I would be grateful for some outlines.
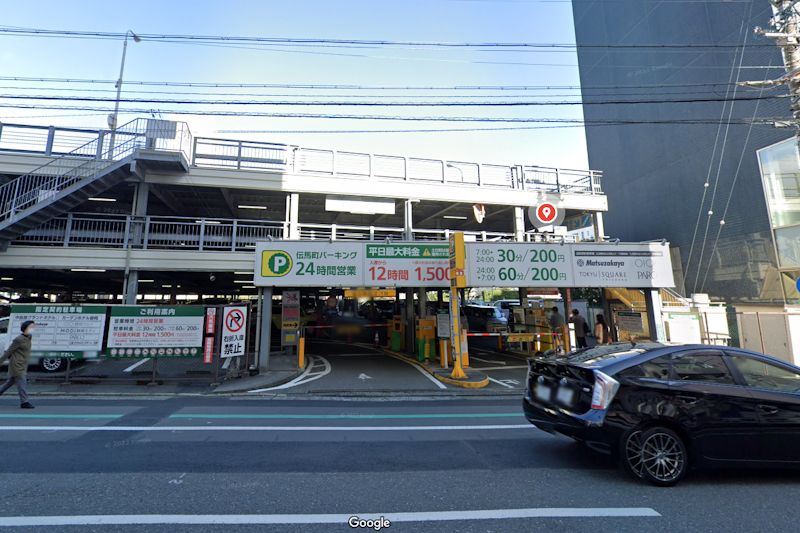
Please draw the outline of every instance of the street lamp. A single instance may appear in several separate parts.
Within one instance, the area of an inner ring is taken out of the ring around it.
[[[460,173],[461,181],[462,182],[464,182],[464,176],[463,169],[458,166],[454,165],[451,163],[447,163],[447,168],[451,168],[456,170]]]
[[[131,30],[128,30],[125,34],[119,76],[115,84],[116,90],[116,96],[114,110],[113,114],[108,117],[108,124],[111,129],[111,135],[109,147],[109,151],[111,154],[111,159],[113,159],[113,152],[115,141],[115,135],[118,124],[118,117],[122,86],[128,39],[129,35],[136,43],[141,42],[141,38]]]

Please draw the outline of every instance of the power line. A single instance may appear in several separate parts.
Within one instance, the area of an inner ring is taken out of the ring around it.
[[[489,102],[465,101],[372,102],[366,101],[306,101],[284,100],[271,101],[261,100],[212,100],[145,98],[123,98],[83,96],[35,95],[0,94],[0,98],[16,100],[67,101],[98,102],[112,102],[185,105],[297,106],[372,107],[505,107],[607,105],[673,104],[702,103],[767,100],[787,98],[788,95],[754,96],[741,97],[732,99],[722,98],[645,99],[639,100],[573,101],[493,101]]]
[[[529,48],[550,49],[627,49],[631,48],[674,49],[739,49],[743,45],[711,43],[704,44],[666,43],[597,44],[545,43],[517,42],[460,42],[348,39],[277,37],[170,34],[158,34],[136,33],[141,39],[151,41],[178,41],[201,42],[288,44],[295,45],[347,45],[432,48],[475,48],[504,49]],[[121,40],[125,39],[127,33],[95,31],[61,30],[11,27],[0,27],[0,34],[36,37],[83,38]],[[770,45],[753,45],[756,46],[771,47]]]

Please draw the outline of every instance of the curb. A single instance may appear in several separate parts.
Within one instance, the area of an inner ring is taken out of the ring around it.
[[[488,377],[477,371],[472,369],[465,369],[465,372],[471,372],[474,374],[480,374],[483,378],[476,381],[469,381],[454,379],[444,375],[439,374],[436,370],[432,370],[425,365],[421,364],[416,360],[406,356],[398,352],[395,352],[385,348],[380,348],[385,354],[413,365],[417,366],[438,380],[444,383],[464,388],[483,388],[489,385],[489,381]]]

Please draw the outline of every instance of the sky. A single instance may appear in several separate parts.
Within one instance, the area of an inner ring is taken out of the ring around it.
[[[265,0],[188,1],[140,0],[134,2],[29,0],[25,2],[2,0],[2,26],[11,27],[141,33],[456,42],[509,42],[574,43],[571,2],[549,0]],[[339,84],[377,86],[545,85],[576,86],[580,84],[575,50],[502,52],[488,50],[388,48],[241,47],[144,41],[136,43],[129,41],[124,80],[151,81],[319,84]],[[471,132],[399,133],[297,133],[310,130],[365,130],[490,127],[510,124],[249,117],[172,116],[165,112],[164,117],[187,121],[194,136],[259,140],[310,147],[488,163],[537,165],[580,169],[588,167],[583,127]],[[22,37],[0,33],[0,76],[114,80],[119,74],[122,41],[108,40]],[[491,91],[322,91],[318,89],[227,89],[223,91],[198,88],[146,87],[123,83],[123,98],[260,99],[319,101],[322,94],[340,100],[357,95],[369,100],[414,101],[409,95],[426,96],[416,100],[451,101],[453,95],[501,94],[517,101],[522,92]],[[560,106],[455,108],[251,107],[247,110],[413,116],[540,117],[582,119],[581,106]],[[0,108],[0,122],[105,127],[106,112],[85,116],[55,116],[86,112]],[[0,81],[2,94],[29,94],[113,96],[113,84]],[[245,109],[231,106],[122,103],[121,111],[127,107],[171,109]],[[528,93],[525,99],[579,100],[579,91]],[[121,124],[142,114],[124,114]],[[187,91],[215,93],[211,95],[186,95]],[[141,91],[172,91],[167,94],[146,94]],[[54,102],[58,105],[74,105],[80,102]],[[110,107],[111,103],[89,104]]]

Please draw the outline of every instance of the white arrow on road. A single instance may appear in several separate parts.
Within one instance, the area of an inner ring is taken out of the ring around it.
[[[372,379],[371,377],[364,373],[361,373],[357,378],[363,381],[370,379]]]

